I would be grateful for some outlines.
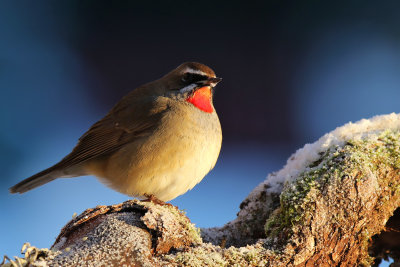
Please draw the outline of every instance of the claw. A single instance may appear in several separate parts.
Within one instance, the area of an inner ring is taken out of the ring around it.
[[[172,204],[164,202],[164,201],[158,199],[158,198],[151,194],[144,194],[144,196],[148,199],[142,200],[145,202],[151,202],[155,204],[157,204],[162,206],[166,206],[175,207]]]

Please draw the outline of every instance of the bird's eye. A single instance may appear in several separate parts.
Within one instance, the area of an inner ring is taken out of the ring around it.
[[[182,81],[185,83],[191,83],[192,74],[190,73],[185,73],[182,77]]]
[[[189,84],[194,83],[200,81],[207,80],[208,78],[207,76],[199,74],[187,72],[182,76],[182,80],[185,84]]]

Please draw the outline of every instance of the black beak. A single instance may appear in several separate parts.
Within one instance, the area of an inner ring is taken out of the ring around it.
[[[209,78],[206,80],[200,81],[196,83],[200,86],[208,86],[215,87],[222,79],[223,78],[216,77],[214,78]]]

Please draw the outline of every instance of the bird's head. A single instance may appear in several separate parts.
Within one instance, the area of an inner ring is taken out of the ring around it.
[[[173,97],[184,100],[205,112],[210,113],[214,111],[212,103],[213,92],[214,88],[222,79],[217,77],[212,69],[205,65],[195,62],[187,62],[182,64],[172,71],[160,79],[164,85],[167,94]]]

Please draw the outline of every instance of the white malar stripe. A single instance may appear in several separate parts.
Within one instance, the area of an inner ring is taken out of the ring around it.
[[[183,93],[193,90],[197,85],[198,84],[193,83],[179,90],[182,94]]]
[[[195,74],[199,74],[204,76],[208,76],[208,74],[202,71],[193,69],[188,67],[187,67],[184,72],[185,73],[187,72]]]

